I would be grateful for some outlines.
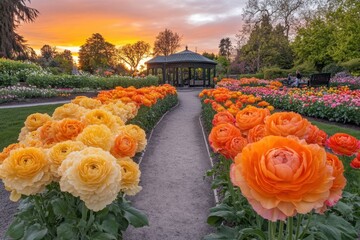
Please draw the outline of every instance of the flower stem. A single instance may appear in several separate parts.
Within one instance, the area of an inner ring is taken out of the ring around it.
[[[268,239],[275,239],[276,226],[276,222],[268,221]]]
[[[300,239],[304,238],[303,237],[306,233],[308,228],[309,228],[312,216],[312,213],[308,214],[308,217],[309,215],[307,223],[300,236]]]
[[[278,240],[282,240],[284,227],[284,221],[281,221],[280,219],[279,228]]]
[[[293,235],[293,222],[294,224],[293,219],[293,217],[289,217],[287,223],[288,236],[287,238],[288,240],[292,240],[293,238],[292,239]]]
[[[228,185],[228,189],[230,193],[233,204],[235,205],[235,204],[237,197],[234,190],[234,187],[231,181],[230,176],[230,169],[232,161],[231,160],[227,160],[225,161],[226,173],[228,174],[226,174]]]
[[[295,235],[295,239],[297,240],[299,236],[300,228],[303,217],[304,216],[299,214],[297,220],[297,225]]]

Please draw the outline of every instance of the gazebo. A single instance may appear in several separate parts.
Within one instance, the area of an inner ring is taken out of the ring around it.
[[[213,86],[214,84],[213,80],[216,75],[216,62],[205,57],[197,53],[190,51],[187,46],[186,49],[183,51],[166,56],[157,56],[153,58],[146,62],[147,66],[147,73],[152,75],[159,76],[161,83],[168,83],[174,86],[191,86],[189,87],[198,86]]]

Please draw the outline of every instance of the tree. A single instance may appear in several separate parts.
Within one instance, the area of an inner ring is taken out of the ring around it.
[[[167,56],[176,52],[176,51],[180,46],[181,37],[178,34],[173,32],[169,29],[166,29],[158,34],[154,43],[154,55],[162,55]]]
[[[104,69],[107,68],[113,68],[116,64],[116,49],[114,45],[108,42],[106,42],[102,35],[98,33],[94,33],[91,37],[87,39],[85,44],[80,47],[79,54],[79,64],[81,69],[88,72],[93,73],[100,68]]]
[[[214,60],[216,59],[216,55],[213,53],[209,53],[206,52],[202,53],[202,55],[203,56],[209,59]]]
[[[119,51],[119,55],[120,59],[130,66],[132,72],[136,71],[137,68],[141,60],[150,55],[150,44],[143,41],[139,41],[133,44],[127,44],[122,47]]]
[[[71,74],[73,69],[74,63],[71,51],[66,49],[61,53],[56,53],[54,60],[56,63],[60,71],[63,73]]]
[[[219,45],[219,56],[223,56],[227,58],[229,61],[230,57],[232,48],[232,44],[230,38],[226,37],[228,38],[222,38]]]
[[[56,48],[54,48],[49,45],[45,45],[40,49],[41,53],[41,57],[47,61],[49,62],[50,61],[55,57],[56,53],[57,53]]]
[[[25,44],[26,42],[24,38],[15,32],[16,28],[18,27],[21,22],[33,22],[38,15],[39,12],[35,9],[26,6],[25,4],[26,0],[0,0],[0,16],[1,14],[0,23],[0,57],[12,58],[14,59],[18,58],[25,59],[30,57],[35,53],[29,46]]]

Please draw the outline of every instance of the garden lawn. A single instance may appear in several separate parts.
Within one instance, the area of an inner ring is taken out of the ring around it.
[[[311,123],[315,125],[320,129],[324,131],[330,136],[336,133],[346,133],[357,138],[358,139],[360,139],[360,130],[352,129],[354,128],[341,127],[337,125],[334,124],[321,122],[313,120],[310,120]]]
[[[43,113],[47,113],[51,115],[55,108],[63,104],[53,105],[39,106],[19,108],[5,109],[0,109],[0,127],[1,131],[0,138],[0,152],[5,147],[12,143],[16,142],[21,129],[24,125],[24,122],[29,115],[36,112]]]

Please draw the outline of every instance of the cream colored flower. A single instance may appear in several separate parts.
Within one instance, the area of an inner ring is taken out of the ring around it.
[[[47,114],[38,113],[34,113],[34,114],[29,115],[26,120],[24,124],[25,124],[25,126],[28,130],[29,131],[34,131],[38,129],[40,127],[46,122],[52,120],[50,116]]]
[[[19,148],[11,151],[10,156],[4,160],[2,165],[0,165],[0,176],[6,188],[12,191],[10,198],[11,200],[16,201],[20,198],[21,194],[26,195],[30,195],[38,193],[44,190],[45,186],[52,181],[51,174],[49,170],[49,163],[46,156],[45,151],[39,148],[29,147],[27,148]]]
[[[137,140],[138,144],[137,151],[135,152],[140,152],[144,150],[147,144],[146,134],[144,130],[139,127],[139,126],[131,124],[129,124],[120,127],[120,131],[121,131],[128,134]]]
[[[121,191],[122,191],[128,195],[134,195],[141,191],[142,187],[140,186],[139,185],[141,172],[140,172],[138,164],[133,161],[129,158],[125,160],[118,160],[118,163],[121,167],[122,174],[121,185]]]
[[[70,153],[62,163],[59,169],[59,172],[61,176],[60,185],[61,190],[68,192],[84,201],[86,206],[93,211],[100,211],[115,200],[121,188],[121,169],[112,155],[102,149],[90,147],[80,151]]]
[[[28,128],[24,126],[24,127],[21,128],[20,133],[17,140],[20,141],[26,140],[25,139],[26,137],[29,132]]]
[[[77,97],[71,101],[73,103],[81,106],[87,109],[93,109],[100,108],[102,104],[101,101],[91,98],[90,98],[83,96],[79,96]]]
[[[60,166],[62,162],[70,153],[75,151],[79,151],[85,148],[85,146],[82,142],[78,141],[74,141],[68,140],[70,141],[66,141],[55,144],[54,146],[49,149],[48,153],[50,164],[51,162],[50,169],[53,176],[57,178],[60,177],[58,173],[58,169]]]
[[[85,128],[84,129],[77,137],[77,141],[81,141],[83,143],[88,146],[101,148],[104,150],[109,151],[112,145],[114,137],[111,131],[107,126],[102,124],[103,125],[90,125]]]
[[[56,108],[52,116],[54,120],[61,120],[67,118],[73,119],[80,120],[81,118],[88,110],[85,108],[73,103],[68,103]]]
[[[33,131],[26,134],[21,141],[19,141],[23,146],[28,147],[43,147],[43,144],[40,138],[40,134],[39,130],[35,130],[37,131]]]

